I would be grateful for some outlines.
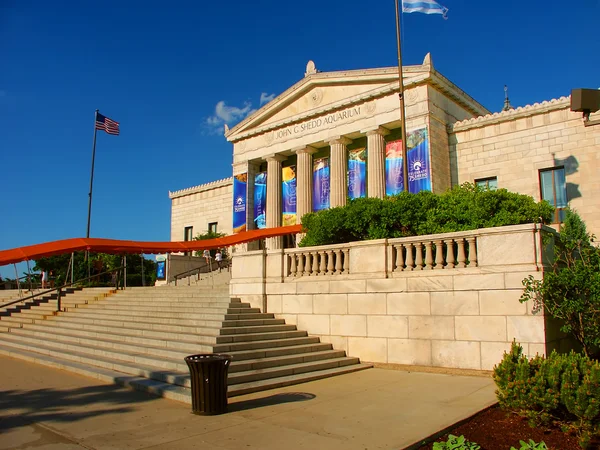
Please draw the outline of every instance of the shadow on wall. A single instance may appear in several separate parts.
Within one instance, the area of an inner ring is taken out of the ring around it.
[[[578,160],[572,154],[566,158],[556,158],[554,152],[552,155],[553,159],[554,167],[564,167],[566,177],[573,174],[578,172],[579,164]],[[576,198],[583,197],[579,189],[579,185],[568,181],[567,180],[566,185],[567,200],[570,201]]]

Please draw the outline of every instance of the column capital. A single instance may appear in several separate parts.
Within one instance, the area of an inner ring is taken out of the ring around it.
[[[375,135],[385,136],[389,134],[390,132],[389,130],[383,127],[379,126],[377,127],[364,130],[361,130],[361,133],[365,133],[367,137],[368,136]]]
[[[297,147],[293,149],[292,148],[292,152],[298,155],[299,154],[308,154],[312,155],[318,151],[318,149],[311,146],[300,146],[302,147]]]
[[[328,139],[328,142],[330,145],[335,144],[340,144],[347,145],[352,143],[352,140],[344,136],[336,136]]]
[[[270,155],[263,157],[264,160],[268,162],[282,162],[288,159],[287,158],[287,157],[283,155],[277,154],[273,154],[271,155]]]

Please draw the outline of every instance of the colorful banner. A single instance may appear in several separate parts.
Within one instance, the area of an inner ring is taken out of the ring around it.
[[[312,210],[315,212],[330,208],[330,181],[329,158],[325,157],[323,158],[315,159],[313,162],[313,201]]]
[[[267,172],[263,172],[256,174],[254,188],[254,221],[257,229],[262,229],[266,228],[266,198],[267,188],[266,184],[267,178]]]
[[[233,232],[234,234],[246,231],[246,216],[247,194],[247,173],[244,173],[233,176],[233,217],[232,221],[233,225]]]
[[[156,264],[156,279],[161,280],[167,279],[166,278],[166,271],[165,273],[166,262],[164,261],[158,261]]]
[[[402,140],[394,141],[386,143],[385,177],[386,179],[386,195],[390,196],[395,195],[403,191],[403,182],[404,184],[403,169]]]
[[[366,196],[366,161],[367,153],[366,148],[358,148],[360,149],[348,150],[348,198],[353,199],[364,197]]]
[[[414,193],[424,190],[432,191],[431,180],[428,133],[427,128],[424,128],[408,133],[407,138],[408,168],[408,172],[409,192]]]
[[[296,207],[296,166],[282,167],[282,226],[296,225],[297,212]]]

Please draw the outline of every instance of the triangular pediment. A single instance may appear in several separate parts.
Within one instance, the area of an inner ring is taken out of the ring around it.
[[[226,136],[229,141],[236,141],[263,129],[270,129],[331,111],[341,107],[349,102],[355,102],[398,89],[398,68],[381,68],[379,69],[356,70],[341,72],[318,72],[307,76],[227,132]],[[410,66],[404,68],[404,86],[427,79],[430,75],[430,66]]]

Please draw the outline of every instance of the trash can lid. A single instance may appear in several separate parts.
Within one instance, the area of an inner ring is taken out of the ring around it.
[[[229,361],[233,359],[231,355],[225,354],[197,354],[195,355],[190,355],[184,358],[186,362],[187,361]]]

